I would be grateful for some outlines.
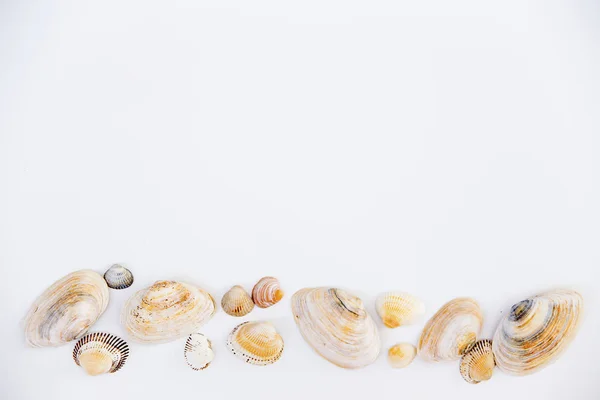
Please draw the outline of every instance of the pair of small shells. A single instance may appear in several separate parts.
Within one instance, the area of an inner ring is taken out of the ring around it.
[[[261,308],[266,308],[271,306],[280,301],[284,294],[280,287],[279,281],[273,277],[264,277],[255,285],[252,291],[252,297],[247,293],[242,286],[237,285],[231,288],[222,298],[221,305],[224,311],[229,315],[239,317],[245,316],[252,311],[255,305]]]
[[[129,348],[127,343],[122,339],[114,335],[107,333],[91,333],[81,338],[76,344],[73,351],[73,358],[76,364],[80,366],[90,375],[94,376],[106,373],[113,373],[119,370],[123,366],[127,359],[129,354]]]

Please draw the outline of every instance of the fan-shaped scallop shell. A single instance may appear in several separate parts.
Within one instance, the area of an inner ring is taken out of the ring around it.
[[[118,264],[114,264],[104,273],[104,278],[110,288],[119,290],[120,289],[124,289],[130,287],[133,283],[134,280],[133,275],[128,269]]]
[[[211,341],[207,337],[200,333],[191,333],[188,338],[185,345],[184,354],[187,363],[193,370],[202,370],[208,367],[214,358]]]
[[[435,361],[454,360],[459,359],[470,346],[476,341],[481,329],[483,322],[483,318],[481,310],[478,304],[475,300],[468,298],[457,298],[445,304],[427,323],[421,335],[418,345],[418,353],[421,358],[428,361]]]
[[[167,342],[190,334],[196,331],[215,314],[215,304],[211,294],[193,285],[181,282],[171,281],[157,281],[151,286],[137,292],[125,303],[121,315],[121,321],[131,338],[139,342],[156,343]]]
[[[379,354],[381,345],[376,324],[365,309],[360,299],[340,289],[330,288],[307,288],[296,292],[292,297],[292,310],[295,321],[303,337],[314,350],[324,358],[336,365],[345,368],[359,368],[373,363]]]
[[[229,315],[239,317],[244,316],[251,312],[254,307],[254,303],[249,294],[245,291],[243,287],[236,285],[231,288],[222,298],[221,305],[224,311]]]
[[[82,367],[88,374],[93,376],[108,373],[113,373],[119,370],[123,366],[127,359],[129,354],[129,349],[127,343],[122,339],[114,335],[107,333],[91,333],[81,338],[76,344],[73,351],[73,358],[76,364]]]
[[[381,318],[384,325],[390,328],[395,328],[404,325],[408,325],[412,323],[424,314],[425,310],[424,303],[419,299],[407,293],[401,292],[387,292],[378,296],[376,300],[376,308],[377,312]]]
[[[388,361],[392,368],[403,368],[411,364],[415,357],[417,353],[416,347],[409,343],[400,343],[391,347],[388,352]]]
[[[58,346],[70,341],[77,339],[84,335],[106,309],[109,299],[109,292],[108,287],[102,276],[92,270],[81,270],[72,273],[57,281],[42,293],[34,302],[25,318],[25,331],[26,341],[31,347]]]
[[[246,322],[236,326],[230,334],[227,340],[227,348],[235,355],[247,363],[262,366],[274,363],[280,358],[284,347],[284,343],[282,338],[271,323],[263,321]]]
[[[498,367],[505,372],[516,375],[527,375],[538,371],[557,359],[576,335],[580,323],[583,306],[583,300],[580,294],[574,291],[566,290],[558,290],[531,297],[514,305],[511,310],[501,321],[495,333],[493,340],[493,350]]]
[[[492,341],[485,339],[476,342],[463,356],[460,363],[460,372],[462,377],[469,383],[476,384],[482,381],[489,380],[492,376],[495,365],[494,356],[492,350]]]
[[[275,304],[281,300],[284,294],[285,293],[281,290],[279,281],[273,277],[264,277],[258,281],[258,283],[253,287],[252,294],[252,298],[254,302],[258,307],[262,308],[266,308],[271,306]]]

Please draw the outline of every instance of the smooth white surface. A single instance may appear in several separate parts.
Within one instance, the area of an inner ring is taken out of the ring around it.
[[[0,259],[2,269],[0,395],[2,399],[256,399],[598,399],[599,318],[600,163],[600,7],[596,1],[300,1],[124,1],[23,2],[6,0],[0,4]],[[395,341],[416,341],[424,321],[410,328],[380,329],[385,348],[376,364],[355,372],[339,369],[318,357],[302,340],[289,311],[290,296],[297,288],[330,284],[356,290],[372,310],[376,294],[392,288],[418,294],[427,304],[427,318],[449,298],[469,295],[480,301],[486,316],[484,335],[489,338],[501,314],[522,297],[557,286],[577,287],[584,294],[588,312],[580,334],[558,363],[531,377],[513,378],[498,371],[490,382],[471,387],[460,378],[457,363],[430,365],[418,360],[406,370],[391,370],[383,355]],[[130,267],[137,278],[132,289],[111,292],[109,309],[94,328],[125,336],[117,321],[120,307],[131,293],[161,278],[182,278],[207,288],[218,298],[235,283],[248,288],[263,275],[277,275],[288,294],[275,308],[252,311],[248,319],[269,319],[278,327],[287,344],[281,361],[270,367],[247,366],[225,351],[225,337],[239,321],[221,312],[202,330],[213,342],[217,358],[205,372],[188,369],[183,357],[184,339],[164,345],[144,346],[131,343],[131,356],[122,370],[111,376],[89,378],[71,359],[72,344],[57,349],[26,349],[18,324],[37,295],[55,280],[76,269],[89,268],[102,272],[116,261]]]

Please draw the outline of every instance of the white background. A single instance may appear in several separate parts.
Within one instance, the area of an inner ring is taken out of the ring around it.
[[[600,4],[596,1],[302,1],[114,1],[33,2],[3,0],[0,4],[0,261],[2,269],[0,395],[2,399],[248,399],[394,398],[401,399],[600,399],[598,372],[600,317],[598,299],[600,172]],[[448,299],[473,295],[485,311],[484,337],[490,337],[499,319],[513,303],[539,291],[559,287],[578,288],[584,295],[588,312],[579,335],[559,362],[535,375],[517,379],[497,371],[491,381],[475,386],[464,383],[456,363],[428,364],[418,360],[405,370],[391,370],[383,354],[398,340],[416,343],[422,324],[395,330],[381,328],[383,353],[375,364],[357,371],[341,370],[317,356],[301,338],[288,308],[291,294],[304,286],[332,285],[355,290],[372,310],[375,295],[398,288],[418,295],[428,304],[427,319]],[[127,296],[158,279],[184,279],[208,289],[218,298],[235,283],[249,289],[262,275],[277,275],[287,293],[283,301],[271,309],[254,311],[248,318],[273,320],[286,342],[281,361],[265,368],[247,366],[225,351],[225,337],[240,320],[220,313],[202,330],[215,344],[216,359],[207,371],[193,372],[183,361],[184,339],[158,346],[131,344],[130,360],[118,374],[89,378],[71,359],[72,344],[50,349],[27,349],[19,323],[36,296],[55,280],[76,269],[89,268],[102,272],[115,261],[130,267],[137,279],[132,289],[111,292],[110,306],[94,328],[125,336],[117,317]]]

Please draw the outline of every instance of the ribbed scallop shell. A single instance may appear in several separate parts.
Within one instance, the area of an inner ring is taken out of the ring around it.
[[[428,361],[434,361],[455,360],[460,358],[464,353],[477,339],[483,324],[483,316],[480,308],[478,304],[475,300],[468,298],[457,298],[445,304],[427,323],[421,335],[418,345],[418,353],[421,358]]]
[[[106,282],[110,288],[119,290],[127,288],[132,285],[134,280],[133,275],[128,269],[118,264],[114,264],[105,272],[104,277]]]
[[[494,356],[492,350],[492,341],[485,339],[476,342],[465,354],[462,358],[460,364],[460,371],[461,375],[468,383],[477,384],[482,381],[489,380],[492,376],[495,365]]]
[[[214,358],[211,341],[207,337],[200,333],[191,333],[186,342],[184,350],[184,355],[187,363],[193,370],[202,370],[208,367]]]
[[[258,307],[262,308],[266,308],[271,306],[275,304],[281,300],[284,294],[285,293],[281,290],[279,281],[273,277],[262,277],[253,288],[252,293],[252,298],[254,302]]]
[[[359,298],[339,289],[331,288],[307,288],[296,292],[291,299],[293,315],[296,323],[303,337],[314,350],[324,358],[336,365],[345,368],[359,368],[373,363],[379,354],[381,345],[376,325],[365,309],[362,302]]]
[[[498,367],[507,373],[515,375],[527,375],[538,371],[557,359],[568,346],[577,333],[583,308],[583,300],[580,294],[574,291],[566,290],[558,290],[531,297],[514,305],[511,310],[501,321],[495,333],[493,341],[493,350]]]
[[[417,351],[416,347],[409,343],[400,343],[391,347],[388,352],[388,361],[392,368],[404,368],[410,364],[411,364],[415,357],[416,357]]]
[[[284,347],[284,343],[282,338],[271,323],[262,321],[255,322],[246,322],[236,326],[230,334],[227,340],[227,348],[235,355],[239,358],[250,364],[262,366],[274,363],[280,358]]]
[[[376,300],[376,309],[378,314],[381,318],[384,325],[390,328],[395,328],[404,325],[408,325],[412,323],[424,314],[425,310],[424,304],[421,300],[410,294],[402,292],[387,292],[378,296]]]
[[[73,351],[73,358],[76,364],[82,367],[88,374],[93,376],[108,373],[113,373],[119,370],[123,366],[127,359],[129,354],[128,344],[122,339],[114,335],[107,333],[91,333],[81,338],[76,344]]]
[[[222,298],[221,305],[224,311],[229,315],[239,317],[244,316],[251,312],[254,307],[254,303],[249,294],[245,291],[243,287],[236,285],[231,288]]]
[[[38,297],[32,305],[25,318],[25,334],[27,344],[32,347],[53,346],[58,346],[79,338],[84,335],[106,309],[109,299],[109,292],[108,287],[102,276],[92,270],[81,270],[72,273],[55,282]]]
[[[215,314],[215,304],[211,294],[193,285],[181,282],[171,281],[157,281],[151,286],[137,292],[125,303],[121,315],[121,321],[131,338],[139,342],[154,343],[168,342],[187,335],[196,331]]]

